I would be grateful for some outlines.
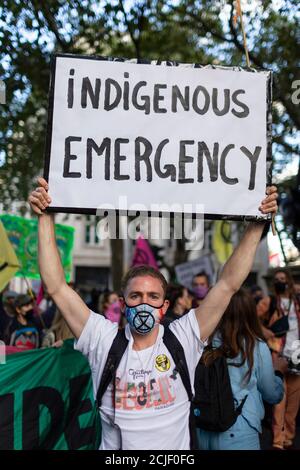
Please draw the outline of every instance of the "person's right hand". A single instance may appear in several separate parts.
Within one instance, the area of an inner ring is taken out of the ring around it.
[[[38,215],[42,215],[44,210],[48,207],[51,202],[51,199],[48,194],[48,189],[49,189],[47,181],[43,178],[39,177],[41,178],[38,178],[38,184],[39,186],[33,191],[31,193],[28,199],[28,200],[33,211]]]

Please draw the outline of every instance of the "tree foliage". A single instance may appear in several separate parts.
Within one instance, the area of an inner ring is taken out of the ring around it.
[[[49,0],[43,3],[36,0],[3,0],[0,9],[0,78],[5,81],[7,92],[7,104],[0,108],[0,199],[8,208],[12,200],[26,200],[34,178],[42,172],[46,124],[50,56],[53,51],[130,57],[177,60],[184,62],[212,63],[227,65],[245,65],[244,49],[240,26],[234,22],[234,2],[221,0],[149,1],[130,2],[118,0],[97,2],[93,0]],[[300,78],[299,0],[265,0],[245,3],[244,19],[251,64],[255,67],[272,70],[274,74],[273,130],[275,163],[274,170],[278,172],[299,153],[300,107],[292,103],[292,83]]]

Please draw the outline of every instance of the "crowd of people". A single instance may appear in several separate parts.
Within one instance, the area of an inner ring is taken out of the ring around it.
[[[197,435],[200,448],[212,450],[225,449],[260,449],[259,439],[266,408],[271,418],[273,437],[273,449],[292,449],[296,433],[296,422],[300,406],[300,361],[292,360],[293,354],[297,353],[297,344],[300,328],[300,292],[289,271],[285,269],[277,269],[274,274],[270,292],[266,295],[261,287],[256,285],[240,289],[232,298],[217,328],[209,339],[209,343],[219,355],[220,351],[226,358],[233,395],[237,403],[246,397],[241,413],[233,426],[225,432],[212,432],[198,428]],[[36,297],[31,291],[23,295],[7,289],[1,294],[0,311],[0,339],[7,345],[14,347],[20,351],[53,346],[60,347],[65,339],[75,338],[62,314],[47,293],[37,306]],[[167,285],[166,298],[169,302],[168,308],[161,322],[165,328],[175,321],[187,314],[193,308],[199,307],[212,287],[209,277],[205,272],[199,272],[194,276],[191,289],[174,282]],[[103,292],[92,290],[87,306],[95,313],[118,325],[119,330],[127,324],[120,300],[120,293],[108,289]],[[206,346],[201,360],[208,364],[216,353]]]
[[[20,294],[6,287],[0,297],[0,338],[5,344],[22,350],[26,350],[49,346],[55,344],[60,345],[62,341],[74,337],[60,312],[49,295],[45,292],[43,297],[37,304],[37,293],[31,290],[24,294]],[[187,313],[191,308],[199,305],[208,291],[210,282],[207,274],[203,271],[193,277],[192,290],[177,283],[169,283],[167,291],[167,297],[170,304],[163,321],[165,325]],[[126,319],[122,313],[119,299],[121,294],[107,288],[103,290],[92,289],[86,302],[89,309],[122,327],[126,324]],[[69,283],[75,290],[80,293],[74,284]]]
[[[133,266],[122,279],[120,292],[106,291],[101,293],[93,291],[89,302],[84,301],[74,287],[66,282],[56,243],[53,217],[43,211],[51,202],[47,182],[40,177],[38,187],[29,198],[33,210],[39,217],[39,264],[41,277],[46,294],[42,302],[37,302],[33,293],[20,294],[7,290],[3,293],[0,305],[0,340],[19,351],[44,347],[60,347],[67,338],[74,338],[74,348],[86,356],[90,366],[94,393],[101,419],[102,437],[100,449],[138,450],[147,449],[257,450],[261,448],[260,437],[266,408],[272,415],[273,450],[293,449],[296,432],[296,423],[300,402],[300,369],[299,362],[300,307],[298,286],[286,269],[276,269],[268,295],[258,286],[243,288],[250,271],[266,222],[253,222],[248,225],[243,236],[224,266],[215,285],[204,271],[197,273],[189,286],[168,283],[160,271],[149,266]],[[264,215],[277,212],[277,191],[275,187],[269,187],[259,209]]]

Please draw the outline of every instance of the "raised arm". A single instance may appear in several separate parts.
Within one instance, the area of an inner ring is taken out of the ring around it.
[[[196,315],[199,325],[202,340],[206,339],[213,333],[222,317],[234,293],[238,291],[247,277],[252,267],[257,247],[260,241],[264,226],[264,222],[254,222],[249,224],[239,244],[235,249],[233,253],[226,263],[219,280],[213,288],[211,289],[202,303],[196,310]],[[271,187],[267,189],[267,196],[262,203],[260,209],[263,214],[274,213],[277,211],[277,192],[276,187]]]
[[[47,290],[64,317],[75,337],[79,337],[89,316],[89,310],[78,294],[66,284],[64,273],[56,243],[54,223],[53,216],[42,212],[49,204],[51,200],[48,194],[48,183],[42,178],[38,178],[39,187],[30,194],[29,201],[34,212],[39,216],[38,225],[38,253],[40,273]]]

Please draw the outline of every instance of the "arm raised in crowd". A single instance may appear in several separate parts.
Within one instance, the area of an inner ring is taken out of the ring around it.
[[[43,212],[48,206],[51,200],[48,194],[48,184],[42,177],[38,181],[39,187],[29,195],[29,201],[34,212],[39,216],[38,227],[38,253],[40,273],[47,290],[64,317],[75,337],[79,337],[89,317],[89,310],[78,294],[72,288],[67,285],[58,250],[56,243],[54,221],[52,216]]]
[[[201,339],[205,340],[213,333],[222,317],[228,305],[233,294],[238,291],[247,277],[252,267],[256,251],[262,235],[264,227],[264,222],[254,222],[249,224],[239,244],[235,249],[233,253],[226,263],[219,280],[216,284],[209,292],[201,305],[196,310],[196,316],[199,324]],[[263,214],[274,213],[277,211],[277,188],[273,186],[267,189],[267,196],[262,203],[260,209]]]

